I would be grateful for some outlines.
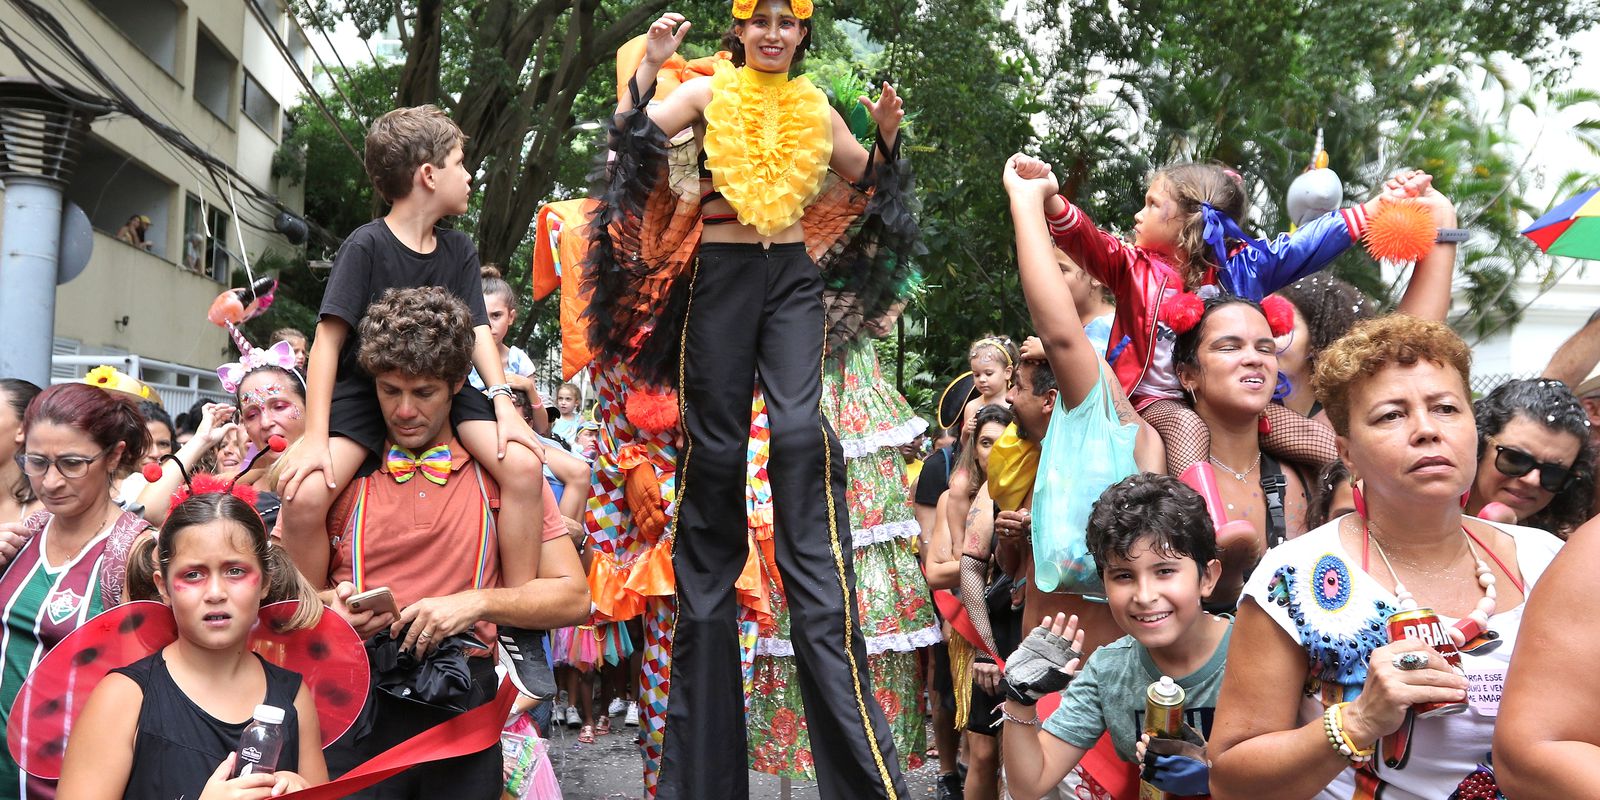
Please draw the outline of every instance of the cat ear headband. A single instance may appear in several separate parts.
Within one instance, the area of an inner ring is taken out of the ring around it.
[[[264,367],[275,367],[290,371],[295,370],[297,360],[291,345],[285,341],[280,341],[265,349],[252,348],[237,328],[230,325],[229,330],[240,347],[242,355],[240,361],[223,364],[217,368],[217,375],[225,390],[230,393],[236,393],[245,376],[257,369]]]

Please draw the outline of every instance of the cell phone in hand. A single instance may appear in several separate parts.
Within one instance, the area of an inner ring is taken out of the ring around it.
[[[386,613],[398,615],[398,610],[396,602],[391,591],[388,587],[377,587],[351,596],[346,602],[347,607],[356,612],[372,611],[376,616]]]

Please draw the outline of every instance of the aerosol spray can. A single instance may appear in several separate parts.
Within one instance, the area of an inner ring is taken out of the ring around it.
[[[1143,732],[1153,737],[1160,735],[1175,737],[1180,735],[1186,696],[1184,690],[1170,676],[1162,676],[1160,680],[1149,685],[1146,692],[1146,706]],[[1140,781],[1139,800],[1166,800],[1174,796],[1146,782]]]
[[[1420,639],[1437,651],[1453,669],[1459,673],[1463,672],[1460,654],[1435,612],[1428,607],[1397,612],[1387,618],[1387,628],[1391,642],[1406,639]],[[1428,718],[1461,713],[1469,707],[1465,701],[1452,702],[1438,702],[1415,704],[1412,708],[1418,718]]]

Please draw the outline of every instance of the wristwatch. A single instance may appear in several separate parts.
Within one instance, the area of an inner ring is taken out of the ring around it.
[[[1471,234],[1468,229],[1458,228],[1440,228],[1438,230],[1435,243],[1461,243],[1469,240]]]

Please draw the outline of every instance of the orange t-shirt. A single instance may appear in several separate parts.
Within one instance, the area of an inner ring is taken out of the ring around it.
[[[472,589],[502,587],[497,532],[493,519],[499,509],[499,488],[487,471],[476,467],[466,449],[453,438],[446,443],[452,455],[451,474],[444,486],[430,482],[418,470],[405,484],[394,481],[385,465],[368,477],[355,481],[336,501],[329,516],[329,529],[334,537],[329,579],[332,584],[347,580],[357,584],[357,591],[387,586],[401,609],[421,599],[449,595]],[[544,502],[542,541],[550,541],[568,534],[549,483],[541,482]],[[473,631],[484,643],[494,643],[494,625],[479,621]],[[485,532],[482,518],[485,493],[492,517]],[[355,512],[364,492],[366,496],[359,521]],[[362,580],[355,579],[358,546]]]

